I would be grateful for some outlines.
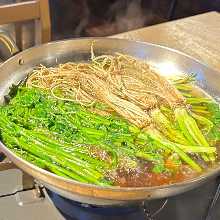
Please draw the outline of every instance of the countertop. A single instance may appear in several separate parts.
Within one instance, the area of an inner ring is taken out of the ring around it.
[[[216,12],[211,12],[202,14],[186,18],[164,23],[119,34],[112,37],[131,39],[132,40],[143,41],[158,44],[179,50],[193,57],[206,64],[212,68],[220,71],[220,13]]]

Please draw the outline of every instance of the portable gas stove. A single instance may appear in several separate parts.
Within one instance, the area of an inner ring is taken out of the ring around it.
[[[82,204],[71,200],[66,199],[53,192],[48,190],[43,187],[38,185],[34,179],[19,169],[12,163],[9,160],[5,159],[0,162],[0,220],[83,220],[138,220],[215,220],[220,219],[220,201],[218,201],[220,190],[220,178],[215,179],[210,181],[196,189],[177,196],[162,200],[147,201],[140,204],[136,204],[131,206],[103,207],[99,207],[86,204]],[[0,160],[4,157],[0,153]]]

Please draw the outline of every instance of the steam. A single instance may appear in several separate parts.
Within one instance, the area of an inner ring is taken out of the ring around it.
[[[153,16],[151,11],[144,8],[142,6],[141,0],[124,0],[116,1],[108,6],[107,14],[103,12],[104,16],[95,21],[92,21],[92,17],[94,18],[95,14],[92,11],[89,6],[89,0],[84,0],[82,6],[83,4],[83,14],[81,19],[76,28],[74,28],[74,36],[81,36],[84,34],[88,36],[105,36],[110,35],[135,29],[145,26],[146,22],[152,19]],[[102,10],[101,6],[97,5],[97,7],[100,7],[99,10]]]
[[[141,0],[135,0],[129,1],[126,0],[122,1],[116,1],[116,3],[111,6],[110,11],[115,10],[116,14],[115,18],[115,22],[114,25],[115,25],[118,32],[126,31],[142,27],[144,26],[148,16],[144,12],[141,5]],[[122,4],[125,4],[125,8],[123,11]]]
[[[76,37],[80,37],[84,29],[85,29],[89,22],[90,12],[89,6],[88,5],[87,0],[83,0],[81,3],[83,8],[83,15],[81,20],[80,18],[80,21],[76,28],[75,27],[74,36]]]

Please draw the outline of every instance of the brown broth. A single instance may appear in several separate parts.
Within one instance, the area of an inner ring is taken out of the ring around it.
[[[198,173],[194,171],[189,167],[186,165],[182,165],[178,171],[172,174],[170,173],[155,173],[151,172],[150,173],[148,169],[137,170],[133,170],[129,172],[125,170],[121,169],[116,171],[116,174],[113,179],[114,185],[124,187],[149,187],[162,185],[175,183],[184,181],[195,177],[198,176]]]

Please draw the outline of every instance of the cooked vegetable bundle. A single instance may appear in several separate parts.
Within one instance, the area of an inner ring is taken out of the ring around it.
[[[219,140],[219,106],[212,99],[204,97],[204,93],[199,95],[193,84],[194,75],[168,80],[159,74],[144,62],[123,54],[118,54],[114,56],[106,55],[95,57],[92,50],[91,63],[71,63],[61,64],[57,67],[49,68],[42,66],[29,75],[24,85],[14,88],[9,94],[10,104],[0,107],[0,124],[1,138],[5,145],[21,157],[40,167],[48,170],[58,175],[82,182],[106,186],[110,185],[129,186],[148,186],[176,182],[198,175],[216,160],[217,156],[216,146]]]

